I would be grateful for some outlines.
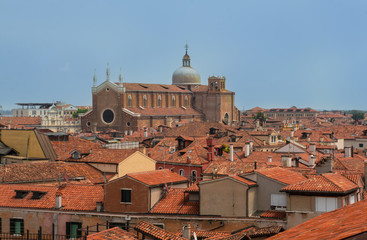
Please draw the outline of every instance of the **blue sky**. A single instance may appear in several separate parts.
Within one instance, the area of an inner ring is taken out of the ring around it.
[[[112,80],[117,81],[121,67],[124,82],[140,82],[170,84],[173,71],[181,66],[186,40],[190,48],[191,66],[200,72],[202,84],[207,84],[207,78],[211,75],[226,75],[228,89],[236,92],[236,104],[239,109],[249,109],[256,106],[267,108],[276,107],[311,107],[317,109],[367,109],[367,102],[364,98],[367,87],[367,1],[341,0],[273,1],[252,0],[226,1],[200,0],[194,1],[125,1],[119,0],[99,1],[87,0],[41,1],[1,0],[0,5],[0,102],[4,109],[14,108],[16,102],[50,102],[59,100],[75,105],[92,105],[91,91],[94,68],[99,82],[104,82],[107,62],[110,66]]]

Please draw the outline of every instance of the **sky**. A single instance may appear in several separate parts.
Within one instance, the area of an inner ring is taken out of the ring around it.
[[[367,0],[345,0],[240,0],[222,1],[206,0],[168,1],[78,0],[43,0],[0,0],[0,104],[4,110],[16,107],[15,103],[60,101],[77,106],[92,105],[91,89],[95,70],[99,85],[105,80],[107,63],[110,68],[112,80],[117,82],[121,70],[124,82],[172,84],[172,72],[182,65],[182,58],[185,53],[184,45],[188,44],[192,67],[199,71],[202,84],[207,84],[208,76],[226,76],[226,88],[235,92],[235,105],[241,110],[258,106],[266,108],[310,107],[316,109],[354,109],[367,110],[367,102],[364,97],[367,90]]]

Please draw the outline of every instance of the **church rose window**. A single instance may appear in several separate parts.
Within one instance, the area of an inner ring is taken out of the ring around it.
[[[104,111],[103,114],[103,121],[106,123],[111,123],[114,119],[114,113],[110,110],[108,109]]]

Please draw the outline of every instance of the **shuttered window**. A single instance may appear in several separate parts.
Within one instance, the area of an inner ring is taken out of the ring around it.
[[[332,211],[336,209],[337,209],[337,200],[336,198],[320,197],[316,197],[315,200],[316,211],[319,212],[327,212]]]

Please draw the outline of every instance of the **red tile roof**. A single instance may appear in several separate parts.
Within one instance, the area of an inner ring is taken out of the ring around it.
[[[270,227],[265,227],[261,228],[257,227],[251,227],[245,230],[241,231],[241,233],[246,233],[249,237],[253,238],[268,237],[272,236],[279,233],[279,232],[284,231],[284,228],[281,226],[268,226]]]
[[[357,185],[343,176],[339,174],[331,173],[325,173],[295,184],[289,185],[281,189],[281,191],[290,192],[302,192],[323,193],[342,193],[346,194],[358,189]]]
[[[41,117],[6,117],[4,116],[0,118],[0,125],[5,125],[7,128],[10,124],[10,126],[13,130],[14,128],[19,129],[28,128],[32,128],[35,126],[40,126],[41,124]]]
[[[187,178],[184,177],[178,174],[174,173],[167,169],[161,169],[163,170],[158,170],[142,172],[134,173],[130,173],[125,176],[127,176],[134,179],[139,181],[147,185],[152,186],[166,184],[185,182],[188,182]]]
[[[289,184],[293,184],[306,180],[306,177],[305,177],[300,173],[283,168],[275,167],[277,168],[270,168],[258,170],[256,172],[267,177],[275,180],[282,183],[289,185]]]
[[[135,235],[135,234],[126,231],[118,227],[114,227],[97,233],[91,234],[87,236],[87,240],[135,240],[137,239]]]
[[[230,176],[230,177],[246,184],[250,186],[256,185],[256,182],[252,181],[248,179],[242,178],[244,177],[236,176]]]
[[[367,231],[367,200],[363,200],[361,201],[333,211],[325,213],[321,215],[276,235],[270,238],[271,240],[280,239],[314,240],[327,239],[341,239],[350,238],[359,234]]]
[[[7,183],[41,183],[58,182],[61,176],[61,181],[65,181],[65,175],[72,182],[90,183],[95,184],[100,184],[105,182],[102,172],[84,163],[75,163],[53,162],[36,162],[30,163],[11,164],[0,166],[0,182]]]
[[[259,216],[262,218],[270,218],[281,219],[285,219],[286,217],[286,212],[284,211],[269,210],[264,212]]]
[[[137,223],[134,229],[138,232],[144,233],[146,235],[155,238],[153,239],[164,240],[185,240],[185,238],[180,237],[175,234],[168,232],[165,230],[155,226],[154,225],[147,222],[142,221],[138,223]]]
[[[95,211],[96,207],[96,202],[103,202],[104,194],[103,188],[101,186],[85,185],[77,185],[67,184],[60,187],[54,186],[31,185],[19,184],[0,184],[0,206],[3,207],[29,208],[50,209],[55,209],[56,193],[59,192],[62,196],[62,210],[79,211]],[[22,199],[15,199],[15,190],[30,192]],[[46,194],[40,199],[31,199],[33,195],[32,191],[45,192]]]
[[[153,208],[150,212],[151,213],[164,214],[176,214],[195,215],[199,215],[199,201],[189,201],[189,193],[184,194],[186,189],[182,189],[174,188],[173,189],[169,189],[169,190],[166,194]]]

